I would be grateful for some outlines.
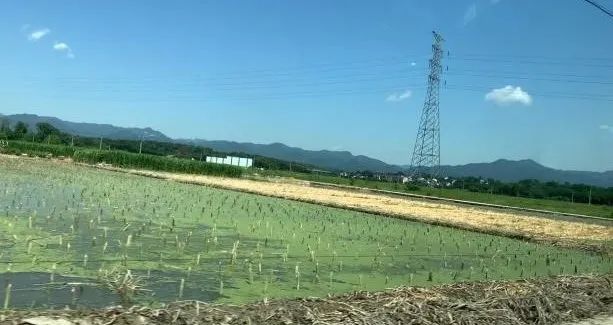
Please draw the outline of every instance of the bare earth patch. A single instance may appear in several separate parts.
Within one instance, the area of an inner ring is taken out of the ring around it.
[[[239,191],[312,203],[372,213],[482,232],[537,241],[544,241],[562,246],[586,248],[601,251],[609,251],[609,242],[613,237],[613,227],[601,225],[542,218],[516,212],[511,213],[482,208],[442,203],[436,203],[405,198],[395,198],[376,194],[360,193],[336,189],[311,187],[308,182],[270,182],[173,173],[121,169],[103,166],[101,168],[145,176]]]

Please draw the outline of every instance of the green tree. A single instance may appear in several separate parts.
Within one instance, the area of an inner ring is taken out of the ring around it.
[[[28,132],[28,125],[25,123],[21,121],[20,121],[16,123],[13,133],[13,139],[23,139]]]
[[[39,139],[42,140],[46,139],[50,136],[59,136],[61,133],[61,131],[50,124],[48,123],[43,122],[41,123],[37,123],[36,125],[38,136]]]
[[[6,119],[0,119],[0,138],[1,140],[5,140],[11,138],[12,138],[12,130],[11,130],[9,121]]]

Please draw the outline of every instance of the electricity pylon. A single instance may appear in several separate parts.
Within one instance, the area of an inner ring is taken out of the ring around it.
[[[433,31],[434,41],[432,47],[432,57],[429,61],[429,66],[428,85],[424,104],[421,115],[416,139],[411,162],[411,167],[410,171],[413,178],[428,176],[435,178],[440,176],[440,133],[439,110],[439,95],[441,84],[443,48],[442,47],[444,40],[441,35]]]

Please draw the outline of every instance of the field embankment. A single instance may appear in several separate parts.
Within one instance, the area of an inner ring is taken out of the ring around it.
[[[575,201],[567,186],[563,186],[560,190],[567,195],[566,199],[558,194],[551,194],[549,198],[543,194],[541,198],[531,197],[527,190],[521,195],[519,191],[515,195],[504,194],[492,190],[485,192],[482,187],[480,191],[474,188],[472,190],[459,188],[431,188],[424,186],[417,186],[413,184],[403,184],[373,180],[349,178],[332,175],[324,175],[316,173],[308,173],[280,171],[266,171],[257,172],[263,176],[293,178],[308,181],[313,184],[320,183],[334,186],[367,189],[374,191],[395,192],[410,196],[432,196],[443,199],[477,202],[487,204],[506,206],[521,207],[527,209],[554,211],[558,213],[593,216],[613,220],[613,206],[601,204],[588,204],[589,191],[585,185],[576,185],[581,188],[586,192],[577,196],[583,195],[583,201]],[[576,189],[570,189],[572,193]]]
[[[524,213],[528,213],[542,217],[568,221],[575,221],[613,226],[613,218],[588,215],[564,212],[560,212],[557,210],[551,210],[537,209],[526,207],[522,205],[494,204],[481,201],[466,200],[430,195],[424,195],[411,193],[383,190],[361,187],[341,185],[332,183],[310,182],[310,185],[315,187],[334,188],[356,192],[381,194],[387,196],[423,200],[431,202],[436,201],[455,204],[473,206],[484,208],[490,208],[498,211],[502,210],[517,211]]]
[[[161,309],[142,307],[123,308],[119,307],[101,310],[15,311],[1,313],[0,324],[43,324],[42,321],[54,320],[60,324],[271,324],[395,324],[399,323],[436,324],[503,324],[507,325],[522,324],[556,324],[586,319],[602,314],[612,315],[613,311],[613,289],[611,276],[597,276],[568,277],[564,276],[535,280],[478,282],[474,283],[460,283],[429,288],[404,287],[377,293],[359,292],[323,299],[317,298],[273,301],[239,306],[208,304],[196,301],[178,302]]]
[[[374,194],[353,192],[335,189],[310,187],[308,182],[269,182],[172,173],[127,169],[119,169],[106,166],[98,166],[102,168],[144,176],[221,188],[330,206],[424,222],[516,238],[553,243],[560,246],[577,247],[610,252],[613,235],[613,227],[600,225],[541,218],[527,214],[505,212],[452,204],[438,203],[390,197]]]

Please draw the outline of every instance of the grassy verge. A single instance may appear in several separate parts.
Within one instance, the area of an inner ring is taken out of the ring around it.
[[[315,174],[295,173],[276,171],[268,171],[263,173],[259,172],[265,176],[276,176],[291,177],[302,180],[324,182],[334,184],[344,185],[400,192],[440,197],[453,199],[479,202],[491,204],[514,206],[519,207],[585,215],[608,218],[613,218],[613,207],[604,205],[591,205],[583,203],[574,203],[562,201],[517,197],[494,194],[475,192],[459,189],[436,189],[424,187],[408,187],[402,184],[395,183],[364,180],[343,178],[335,176]]]

